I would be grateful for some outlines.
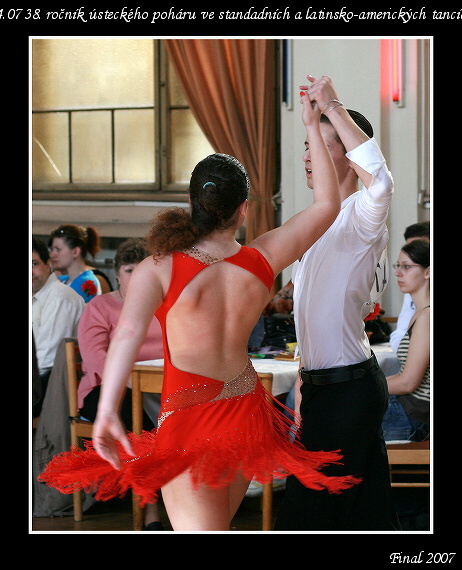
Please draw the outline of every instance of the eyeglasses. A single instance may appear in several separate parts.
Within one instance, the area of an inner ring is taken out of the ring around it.
[[[392,267],[396,270],[400,269],[404,271],[406,271],[412,267],[420,267],[420,265],[415,265],[405,264],[399,265],[401,264],[393,264]]]

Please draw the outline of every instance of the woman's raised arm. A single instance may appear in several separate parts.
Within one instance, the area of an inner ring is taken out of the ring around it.
[[[340,208],[340,199],[338,177],[329,151],[323,139],[320,127],[320,110],[316,102],[311,102],[305,91],[300,93],[303,106],[302,119],[306,129],[306,138],[305,145],[309,145],[311,158],[314,202],[308,207],[296,214],[281,226],[258,237],[249,245],[260,250],[272,267],[275,275],[299,258],[330,226],[338,215]]]

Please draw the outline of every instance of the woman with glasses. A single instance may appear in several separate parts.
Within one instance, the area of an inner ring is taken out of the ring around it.
[[[415,306],[415,311],[409,323],[407,331],[399,345],[397,354],[401,364],[400,373],[387,377],[388,388],[390,396],[386,413],[382,425],[385,441],[422,441],[429,436],[430,410],[430,245],[427,239],[416,239],[404,245],[401,250],[397,264],[393,265],[400,290],[404,293],[409,293]]]
[[[100,249],[100,236],[94,228],[85,228],[72,224],[62,225],[51,233],[51,241],[50,259],[53,269],[60,273],[59,278],[62,282],[72,287],[87,302],[103,292],[98,278],[87,263],[86,257],[89,253],[93,258]]]

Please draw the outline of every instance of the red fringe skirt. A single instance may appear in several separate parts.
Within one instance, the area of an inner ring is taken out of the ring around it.
[[[225,383],[209,379],[204,383],[202,376],[201,389],[195,386],[177,391],[163,401],[159,427],[139,435],[128,433],[135,455],[130,457],[120,446],[119,452],[123,468],[116,470],[96,453],[91,441],[87,441],[85,450],[74,447],[69,451],[56,455],[37,479],[67,495],[81,489],[95,494],[95,500],[104,500],[123,495],[130,489],[140,496],[140,505],[156,502],[159,489],[185,470],[190,470],[195,486],[206,485],[213,488],[229,485],[238,470],[249,480],[253,479],[262,484],[294,475],[307,487],[339,494],[362,480],[353,476],[331,477],[322,474],[322,468],[331,463],[340,463],[341,457],[340,451],[310,451],[305,449],[294,434],[293,422],[281,411],[281,404],[264,389],[250,363],[247,375],[249,391],[242,390],[242,381]],[[239,385],[238,394],[234,388]]]

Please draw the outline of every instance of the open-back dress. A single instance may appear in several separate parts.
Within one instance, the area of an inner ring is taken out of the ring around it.
[[[293,473],[306,487],[338,493],[361,481],[353,476],[328,477],[320,471],[327,464],[341,462],[340,451],[306,450],[294,435],[293,423],[281,410],[281,405],[264,389],[250,360],[238,376],[225,382],[177,369],[171,363],[167,339],[166,322],[168,312],[190,280],[213,263],[222,262],[232,263],[252,273],[270,289],[274,280],[273,271],[264,256],[257,249],[242,246],[238,253],[225,259],[214,259],[194,247],[189,250],[172,254],[172,276],[170,286],[163,302],[156,312],[163,331],[164,353],[164,379],[158,428],[140,435],[128,433],[136,456],[130,456],[119,446],[122,468],[118,471],[98,455],[89,440],[84,451],[74,447],[69,451],[56,455],[38,478],[63,493],[71,493],[80,489],[96,493],[95,498],[100,501],[123,495],[130,488],[140,496],[141,504],[156,502],[158,489],[189,468],[196,484],[215,488],[229,484],[239,470],[249,480],[253,479],[264,484]]]

